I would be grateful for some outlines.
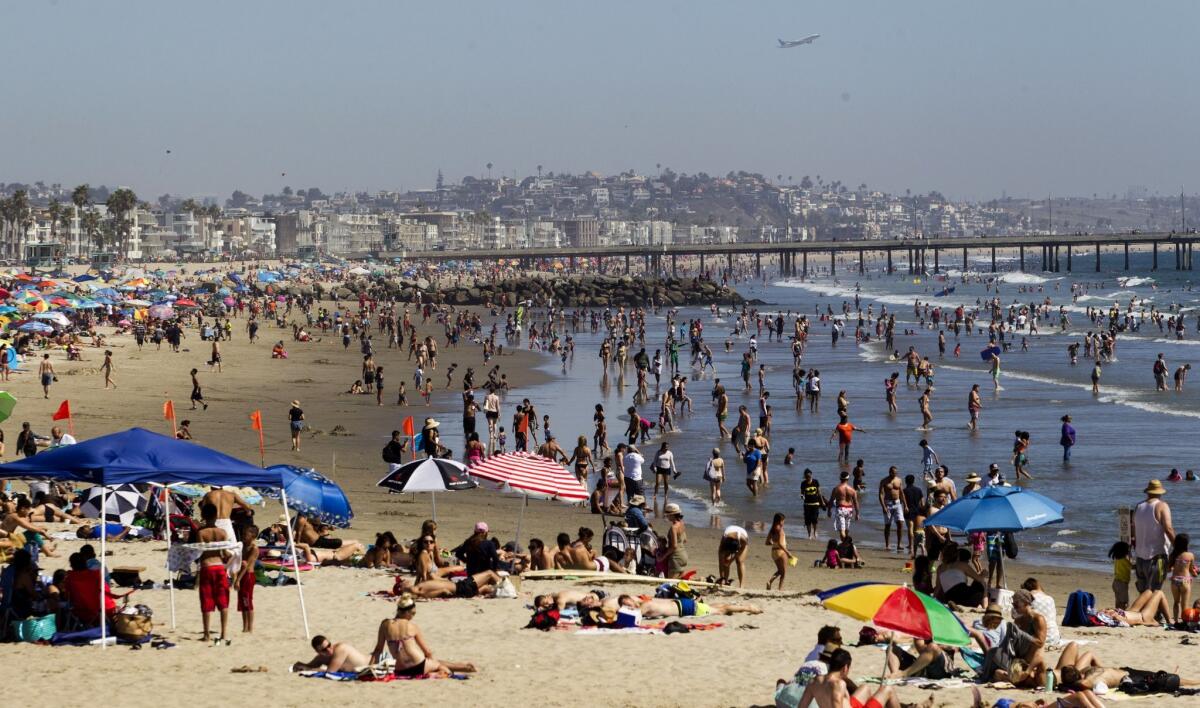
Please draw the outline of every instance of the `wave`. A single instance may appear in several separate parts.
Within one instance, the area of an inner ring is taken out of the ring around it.
[[[1200,341],[1196,340],[1179,340],[1172,338],[1156,338],[1150,341],[1155,343],[1196,346],[1200,345]]]
[[[1050,278],[1023,272],[1009,272],[999,276],[998,280],[1005,283],[1023,285],[1040,285],[1061,278]]]
[[[1053,551],[1061,551],[1072,550],[1076,548],[1075,545],[1063,542],[1057,541],[1050,544],[1049,548]]]
[[[1146,277],[1131,276],[1129,277],[1118,277],[1117,281],[1120,286],[1124,288],[1129,288],[1136,287],[1147,284],[1152,284],[1156,282],[1154,278]]]

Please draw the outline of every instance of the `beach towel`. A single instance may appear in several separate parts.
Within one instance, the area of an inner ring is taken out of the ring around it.
[[[359,680],[359,674],[356,672],[341,672],[319,671],[303,671],[298,673],[303,677],[308,678],[317,678],[338,681],[355,681]]]
[[[1092,594],[1083,590],[1076,590],[1070,594],[1067,601],[1063,618],[1060,624],[1065,627],[1090,626],[1089,616],[1094,613],[1095,600]]]

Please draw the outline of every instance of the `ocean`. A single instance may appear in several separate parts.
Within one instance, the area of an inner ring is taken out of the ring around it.
[[[920,277],[880,270],[834,278],[819,272],[805,280],[774,277],[737,282],[739,293],[769,303],[756,308],[763,314],[785,313],[787,336],[797,313],[807,314],[812,325],[803,366],[821,370],[823,393],[820,414],[797,409],[791,383],[792,360],[789,340],[768,343],[765,328],[758,337],[759,363],[765,364],[774,415],[769,486],[756,498],[744,487],[741,464],[728,442],[719,443],[710,391],[717,376],[730,394],[730,428],[744,403],[757,423],[757,388],[743,393],[738,360],[747,347],[748,334],[736,335],[727,308],[715,317],[706,309],[680,309],[676,323],[702,318],[705,338],[716,358],[716,375],[688,367],[686,339],[680,352],[695,412],[677,417],[679,430],[641,446],[648,463],[663,438],[670,443],[683,474],[672,486],[672,500],[683,504],[688,523],[719,527],[732,523],[765,531],[774,512],[785,512],[792,533],[803,538],[799,482],[803,469],[811,468],[827,493],[837,482],[841,468],[829,436],[837,421],[836,396],[843,389],[850,400],[850,420],[864,431],[855,435],[851,457],[865,460],[867,490],[862,493],[863,518],[853,534],[860,545],[882,546],[882,515],[876,489],[890,465],[921,478],[920,439],[928,439],[961,491],[969,471],[985,476],[989,463],[998,463],[1010,483],[1016,483],[1010,462],[1014,432],[1030,432],[1029,470],[1036,478],[1022,484],[1065,504],[1065,523],[1019,534],[1022,557],[1075,566],[1104,567],[1107,548],[1118,538],[1117,510],[1139,502],[1148,479],[1166,480],[1170,468],[1200,468],[1199,448],[1191,436],[1200,432],[1200,381],[1190,382],[1183,392],[1155,392],[1151,368],[1156,355],[1163,352],[1170,371],[1200,354],[1197,324],[1200,293],[1192,289],[1193,273],[1150,269],[1150,254],[1132,254],[1131,272],[1123,271],[1123,255],[1103,256],[1101,273],[1091,271],[1092,258],[1084,253],[1076,262],[1090,267],[1081,273],[1015,272],[1015,259],[1001,261],[1002,273],[989,274],[990,259],[969,263],[973,270]],[[637,380],[632,363],[623,379],[614,371],[603,381],[598,353],[601,337],[585,327],[575,335],[575,354],[565,367],[548,356],[543,368],[551,380],[521,394],[551,416],[552,430],[568,454],[581,434],[591,439],[593,405],[602,403],[608,413],[610,446],[620,441],[624,424],[618,419],[632,402]],[[1039,335],[1016,334],[1002,358],[1001,390],[994,392],[987,365],[978,354],[989,341],[985,330],[956,337],[946,328],[947,355],[938,357],[937,330],[919,328],[913,305],[920,300],[951,314],[957,304],[971,308],[998,295],[1002,304],[1048,302],[1066,307],[1071,323],[1061,332],[1057,316],[1041,321]],[[1078,365],[1070,366],[1067,346],[1095,328],[1086,316],[1086,307],[1127,306],[1133,297],[1146,309],[1175,307],[1185,315],[1186,336],[1182,341],[1145,318],[1139,332],[1119,334],[1114,363],[1104,366],[1099,396],[1090,391],[1091,362],[1080,347]],[[902,354],[911,346],[936,365],[932,430],[922,432],[917,400],[923,388],[903,385],[904,363],[891,361],[881,341],[855,344],[854,296],[863,309],[896,314],[895,348]],[[1176,532],[1186,532],[1200,523],[1200,507],[1192,501],[1200,483],[1167,484]],[[712,447],[720,445],[728,467],[723,504],[712,506],[702,472]],[[1070,464],[1063,464],[1059,441],[1060,417],[1069,413],[1079,434]],[[834,346],[829,323],[815,320],[816,311],[841,313],[845,302],[851,310],[844,337]],[[647,354],[665,348],[665,311],[647,317]],[[978,432],[968,431],[967,395],[974,383],[979,383],[984,405]],[[882,382],[894,371],[901,373],[897,414],[888,414]],[[657,419],[655,402],[640,408],[646,418]],[[515,396],[510,396],[501,422],[510,421]],[[782,465],[788,447],[795,449],[795,465]],[[822,516],[822,536],[832,532],[831,522]],[[934,294],[951,286],[954,293],[940,297]],[[733,339],[732,351],[725,353],[725,338]],[[951,356],[957,342],[962,356]],[[851,271],[849,260],[838,273]]]

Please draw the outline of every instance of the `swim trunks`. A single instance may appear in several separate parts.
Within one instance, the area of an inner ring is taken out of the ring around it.
[[[887,503],[885,524],[903,523],[905,520],[903,503],[899,500],[894,500]]]
[[[456,582],[455,595],[461,598],[472,598],[478,596],[478,587],[476,582],[472,576],[467,576]]]
[[[224,565],[208,565],[201,568],[197,585],[202,613],[224,610],[228,609],[230,582]]]
[[[850,702],[851,708],[883,708],[876,698],[872,697],[864,704],[852,695],[849,700]]]
[[[247,571],[242,577],[239,583],[237,591],[237,608],[239,612],[254,611],[253,600],[253,596],[256,579],[253,573]]]
[[[679,612],[681,617],[693,616],[698,617],[706,616],[711,614],[711,608],[703,602],[697,600],[686,598],[680,598],[676,600],[679,607]]]
[[[854,517],[854,506],[839,506],[836,510],[834,521],[834,527],[836,532],[848,532],[850,528],[850,524]]]

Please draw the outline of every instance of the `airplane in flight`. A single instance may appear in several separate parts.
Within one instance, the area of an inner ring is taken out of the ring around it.
[[[791,48],[812,43],[822,35],[819,34],[813,34],[798,40],[787,41],[782,39],[778,39],[779,44],[779,48]]]

